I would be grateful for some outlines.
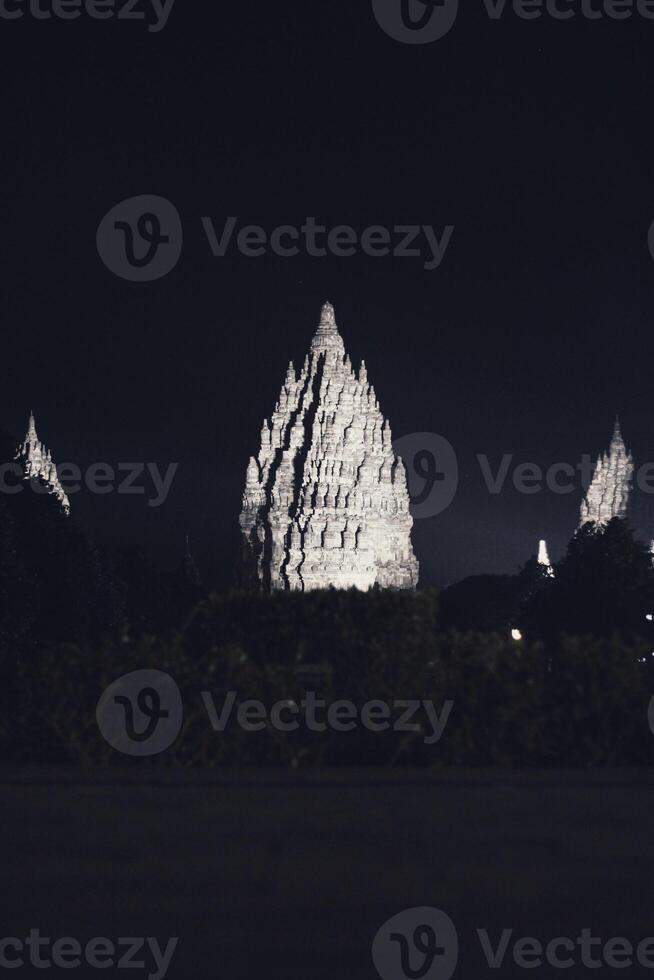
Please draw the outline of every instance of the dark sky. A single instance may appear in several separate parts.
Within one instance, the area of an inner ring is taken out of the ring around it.
[[[652,115],[654,20],[519,19],[511,10],[491,21],[481,3],[464,3],[452,31],[431,45],[403,45],[380,30],[369,2],[203,3],[177,0],[164,31],[150,34],[142,21],[0,19],[3,130],[2,257],[2,426],[18,438],[33,406],[40,432],[61,462],[178,461],[180,470],[165,506],[150,509],[139,496],[78,494],[72,501],[74,512],[109,546],[138,542],[164,563],[176,561],[188,530],[199,563],[223,585],[231,573],[245,463],[257,449],[262,417],[270,415],[290,357],[301,364],[325,298],[332,302],[352,360],[364,359],[395,436],[430,430],[448,438],[459,459],[460,483],[454,502],[441,515],[417,522],[413,537],[425,584],[445,584],[472,572],[516,570],[545,535],[558,555],[575,524],[580,495],[488,493],[474,455],[487,453],[494,469],[505,452],[517,462],[572,462],[607,446],[616,411],[638,462],[654,459],[653,356],[654,266],[646,240],[654,214]],[[199,218],[210,215],[219,228],[229,215],[271,229],[315,215],[322,224],[455,226],[441,267],[427,272],[418,258],[243,256],[233,247],[224,258],[213,258]],[[172,273],[152,283],[132,283],[113,275],[100,260],[95,239],[99,221],[119,201],[139,194],[159,194],[174,203],[185,227],[183,255]]]

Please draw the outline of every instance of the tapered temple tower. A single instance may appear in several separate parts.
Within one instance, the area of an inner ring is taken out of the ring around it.
[[[619,420],[616,419],[613,435],[608,452],[598,457],[593,478],[581,507],[580,518],[580,526],[589,521],[606,524],[614,517],[626,518],[631,489],[631,482],[634,468],[632,456],[627,450],[620,431]]]
[[[25,480],[40,478],[45,485],[49,488],[49,492],[56,497],[64,513],[68,515],[70,511],[70,505],[69,500],[59,480],[55,464],[51,453],[39,439],[36,431],[34,415],[30,413],[27,432],[23,442],[16,451],[15,460],[23,467]]]
[[[291,361],[273,416],[263,424],[259,454],[249,460],[240,523],[243,536],[243,558],[248,584],[266,590],[309,590],[326,587],[367,589],[376,584],[388,588],[415,588],[418,578],[418,563],[414,555],[410,535],[412,525],[405,470],[401,459],[393,451],[390,424],[383,418],[363,360],[358,375],[353,369],[337,327],[333,307],[326,302],[308,354],[298,375]]]

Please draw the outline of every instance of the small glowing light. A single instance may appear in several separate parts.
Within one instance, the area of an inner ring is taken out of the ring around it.
[[[522,634],[520,630],[515,628],[511,630],[511,635],[512,639],[517,641],[522,639]]]
[[[654,615],[651,613],[649,613],[645,615],[646,620],[650,621],[654,620]]]

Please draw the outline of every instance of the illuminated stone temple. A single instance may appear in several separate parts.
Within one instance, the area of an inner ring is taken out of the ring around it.
[[[375,586],[400,589],[416,588],[419,567],[412,548],[408,490],[404,464],[393,451],[390,424],[383,416],[363,360],[358,372],[353,368],[337,326],[332,304],[323,304],[319,325],[299,374],[290,362],[273,415],[263,423],[259,453],[249,461],[239,523],[243,537],[243,566],[247,584],[267,591],[354,587],[365,590]]]

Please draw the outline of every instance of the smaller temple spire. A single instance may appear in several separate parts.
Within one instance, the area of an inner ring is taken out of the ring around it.
[[[539,565],[543,567],[548,576],[553,577],[554,573],[549,556],[546,540],[542,539],[539,542],[537,561]]]
[[[14,459],[23,466],[25,480],[39,479],[48,486],[50,493],[56,497],[64,513],[68,515],[70,511],[70,502],[59,480],[55,464],[52,458],[52,453],[39,441],[36,429],[34,413],[30,410],[27,432],[23,443],[18,447]]]
[[[580,511],[580,525],[590,521],[605,525],[614,517],[625,518],[628,508],[633,470],[633,459],[626,447],[620,429],[619,420],[616,416],[612,438],[608,452],[598,457],[593,477]]]
[[[321,310],[320,323],[320,327],[336,328],[335,313],[333,305],[327,300],[323,305]]]
[[[339,333],[335,318],[335,313],[333,305],[326,300],[321,309],[320,319],[317,331],[311,343],[311,350],[315,353],[325,353],[329,351],[336,351],[343,356],[345,352],[343,340]]]

